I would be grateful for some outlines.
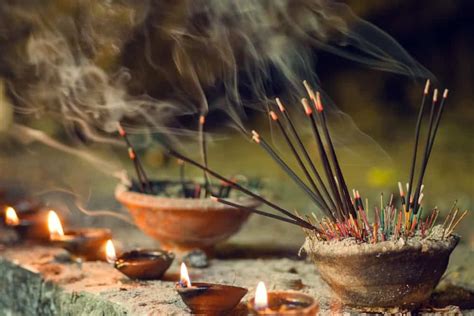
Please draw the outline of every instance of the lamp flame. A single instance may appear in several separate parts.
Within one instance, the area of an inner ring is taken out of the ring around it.
[[[50,239],[53,239],[62,236],[64,236],[64,233],[62,225],[60,220],[56,212],[51,210],[48,214],[48,226],[50,234]]]
[[[257,286],[255,296],[255,300],[254,302],[256,311],[257,310],[266,309],[268,306],[268,300],[267,291],[264,282],[260,281]]]
[[[184,262],[181,265],[180,282],[179,282],[182,287],[190,287],[192,286],[191,283],[187,268]]]
[[[111,239],[108,239],[105,246],[106,259],[108,263],[113,263],[117,260],[115,248],[113,243]]]
[[[19,219],[15,210],[13,207],[7,207],[5,213],[5,221],[6,225],[11,226],[16,226],[20,224],[20,219]]]

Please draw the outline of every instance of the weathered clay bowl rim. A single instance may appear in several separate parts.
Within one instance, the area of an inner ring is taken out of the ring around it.
[[[444,239],[434,239],[426,238],[422,240],[416,240],[410,239],[402,243],[391,241],[385,241],[374,244],[364,243],[358,243],[337,247],[339,244],[345,241],[333,241],[329,242],[316,240],[315,238],[310,238],[306,237],[305,243],[303,246],[306,251],[310,254],[314,253],[326,257],[337,257],[354,255],[355,256],[365,256],[376,255],[382,253],[401,253],[412,250],[414,251],[425,252],[429,251],[436,252],[439,250],[454,249],[461,238],[457,235],[453,234]]]
[[[195,290],[193,291],[200,290],[206,290],[210,288],[221,290],[224,289],[240,291],[248,293],[248,289],[243,287],[231,285],[224,284],[220,284],[204,282],[192,282],[192,286],[190,287],[183,287],[177,286],[176,288],[178,292],[185,292]]]
[[[152,263],[158,264],[159,263],[168,263],[171,265],[175,258],[175,253],[164,250],[158,249],[135,249],[133,250],[124,252],[115,260],[114,266],[119,270],[124,267],[136,266],[140,266]],[[149,261],[144,261],[142,262],[138,261],[132,262],[127,261],[125,260],[134,258],[133,253],[146,254]]]
[[[162,197],[131,191],[123,184],[118,184],[115,191],[115,196],[118,201],[125,205],[132,204],[137,207],[153,209],[158,209],[161,211],[167,210],[172,211],[181,210],[204,211],[227,211],[234,208],[224,204],[214,201],[209,198],[205,199],[177,198],[173,197]],[[247,197],[242,197],[237,199],[230,199],[234,202],[248,206],[249,205],[257,205],[260,203],[255,199]]]

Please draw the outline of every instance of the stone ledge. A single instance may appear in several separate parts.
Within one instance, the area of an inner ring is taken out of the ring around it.
[[[6,314],[43,315],[186,315],[190,314],[174,290],[179,271],[179,263],[175,261],[162,281],[131,281],[105,262],[86,262],[82,264],[58,262],[56,258],[64,251],[50,247],[24,245],[0,249],[0,307]],[[314,296],[320,301],[323,311],[342,311],[340,306],[331,295],[330,290],[315,271],[313,265],[307,262],[287,259],[256,259],[252,260],[212,260],[210,269],[190,269],[191,279],[239,285],[249,288],[249,294],[244,298],[244,302],[253,294],[257,281],[264,280],[270,290],[275,289],[281,290],[296,289]],[[235,311],[235,315],[246,315],[245,310],[242,306]],[[443,303],[449,304],[449,300]]]

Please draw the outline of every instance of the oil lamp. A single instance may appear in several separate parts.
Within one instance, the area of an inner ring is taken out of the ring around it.
[[[5,224],[13,228],[17,231],[19,237],[23,239],[29,239],[37,241],[47,241],[49,238],[49,232],[45,226],[46,218],[46,213],[43,211],[39,211],[32,217],[24,218],[20,219],[16,211],[13,207],[6,207],[4,216],[5,220]]]
[[[319,307],[314,298],[308,295],[302,293],[291,291],[279,291],[267,292],[264,282],[259,282],[256,289],[255,297],[250,300],[247,305],[250,315],[292,315],[309,316],[316,315],[319,309]]]
[[[248,291],[244,288],[233,286],[200,282],[191,282],[186,265],[182,262],[180,281],[176,284],[176,288],[183,301],[190,309],[195,314],[216,315],[225,314],[233,309],[238,305],[242,298]]]
[[[48,216],[48,225],[51,243],[65,249],[75,258],[88,261],[101,260],[105,260],[105,253],[103,250],[106,241],[111,238],[111,234],[110,230],[101,228],[83,228],[64,231],[60,220],[55,211],[49,211]]]
[[[169,268],[175,257],[173,253],[168,252],[157,249],[138,249],[126,252],[117,257],[114,245],[111,239],[106,242],[106,258],[109,263],[113,263],[115,268],[128,277],[132,279],[149,280],[153,280],[160,279],[166,271]]]

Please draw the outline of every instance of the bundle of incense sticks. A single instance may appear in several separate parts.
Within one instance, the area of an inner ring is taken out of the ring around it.
[[[204,183],[202,184],[198,182],[187,180],[185,173],[185,160],[178,159],[180,173],[181,191],[183,197],[188,198],[205,198],[210,196],[210,194],[222,198],[228,198],[230,195],[232,187],[227,181],[221,181],[219,185],[210,184],[206,171],[204,171]],[[129,158],[133,163],[137,178],[137,184],[141,193],[152,194],[157,194],[159,190],[157,190],[149,179],[146,173],[140,158],[132,144],[125,129],[118,122],[117,127],[120,136],[122,137],[128,148]],[[202,114],[199,119],[199,131],[202,157],[205,166],[207,166],[207,149],[206,140],[204,132],[205,117]],[[253,185],[258,188],[258,183]],[[235,182],[233,179],[229,181]]]
[[[304,178],[300,177],[258,132],[252,130],[251,137],[279,166],[308,197],[324,216],[320,221],[314,214],[313,219],[295,214],[238,184],[222,176],[205,165],[201,164],[170,149],[170,154],[203,170],[210,175],[228,183],[234,188],[260,201],[280,213],[279,215],[253,208],[245,207],[217,196],[213,198],[219,202],[250,211],[257,214],[294,224],[315,232],[318,237],[324,240],[339,239],[350,237],[366,242],[376,242],[401,237],[408,237],[416,235],[426,236],[435,224],[439,213],[436,208],[423,221],[421,217],[423,196],[423,179],[432,150],[447,96],[449,91],[445,89],[440,101],[437,88],[433,90],[427,137],[419,170],[418,182],[415,187],[413,182],[417,161],[421,125],[426,101],[430,93],[430,82],[427,81],[424,91],[415,131],[415,146],[406,196],[401,183],[399,183],[400,197],[402,203],[400,210],[394,205],[393,194],[388,203],[384,206],[382,194],[380,207],[374,207],[373,220],[369,220],[369,207],[367,199],[365,205],[358,191],[354,190],[351,198],[331,137],[323,104],[320,93],[312,89],[306,81],[303,81],[308,97],[300,100],[307,120],[311,128],[318,151],[318,156],[323,170],[318,170],[311,155],[304,144],[295,125],[281,100],[277,98],[276,103],[280,115],[273,110],[269,111],[270,118],[275,122],[298,165]],[[457,221],[452,214],[451,224],[445,228],[448,236],[467,213],[466,211]]]

